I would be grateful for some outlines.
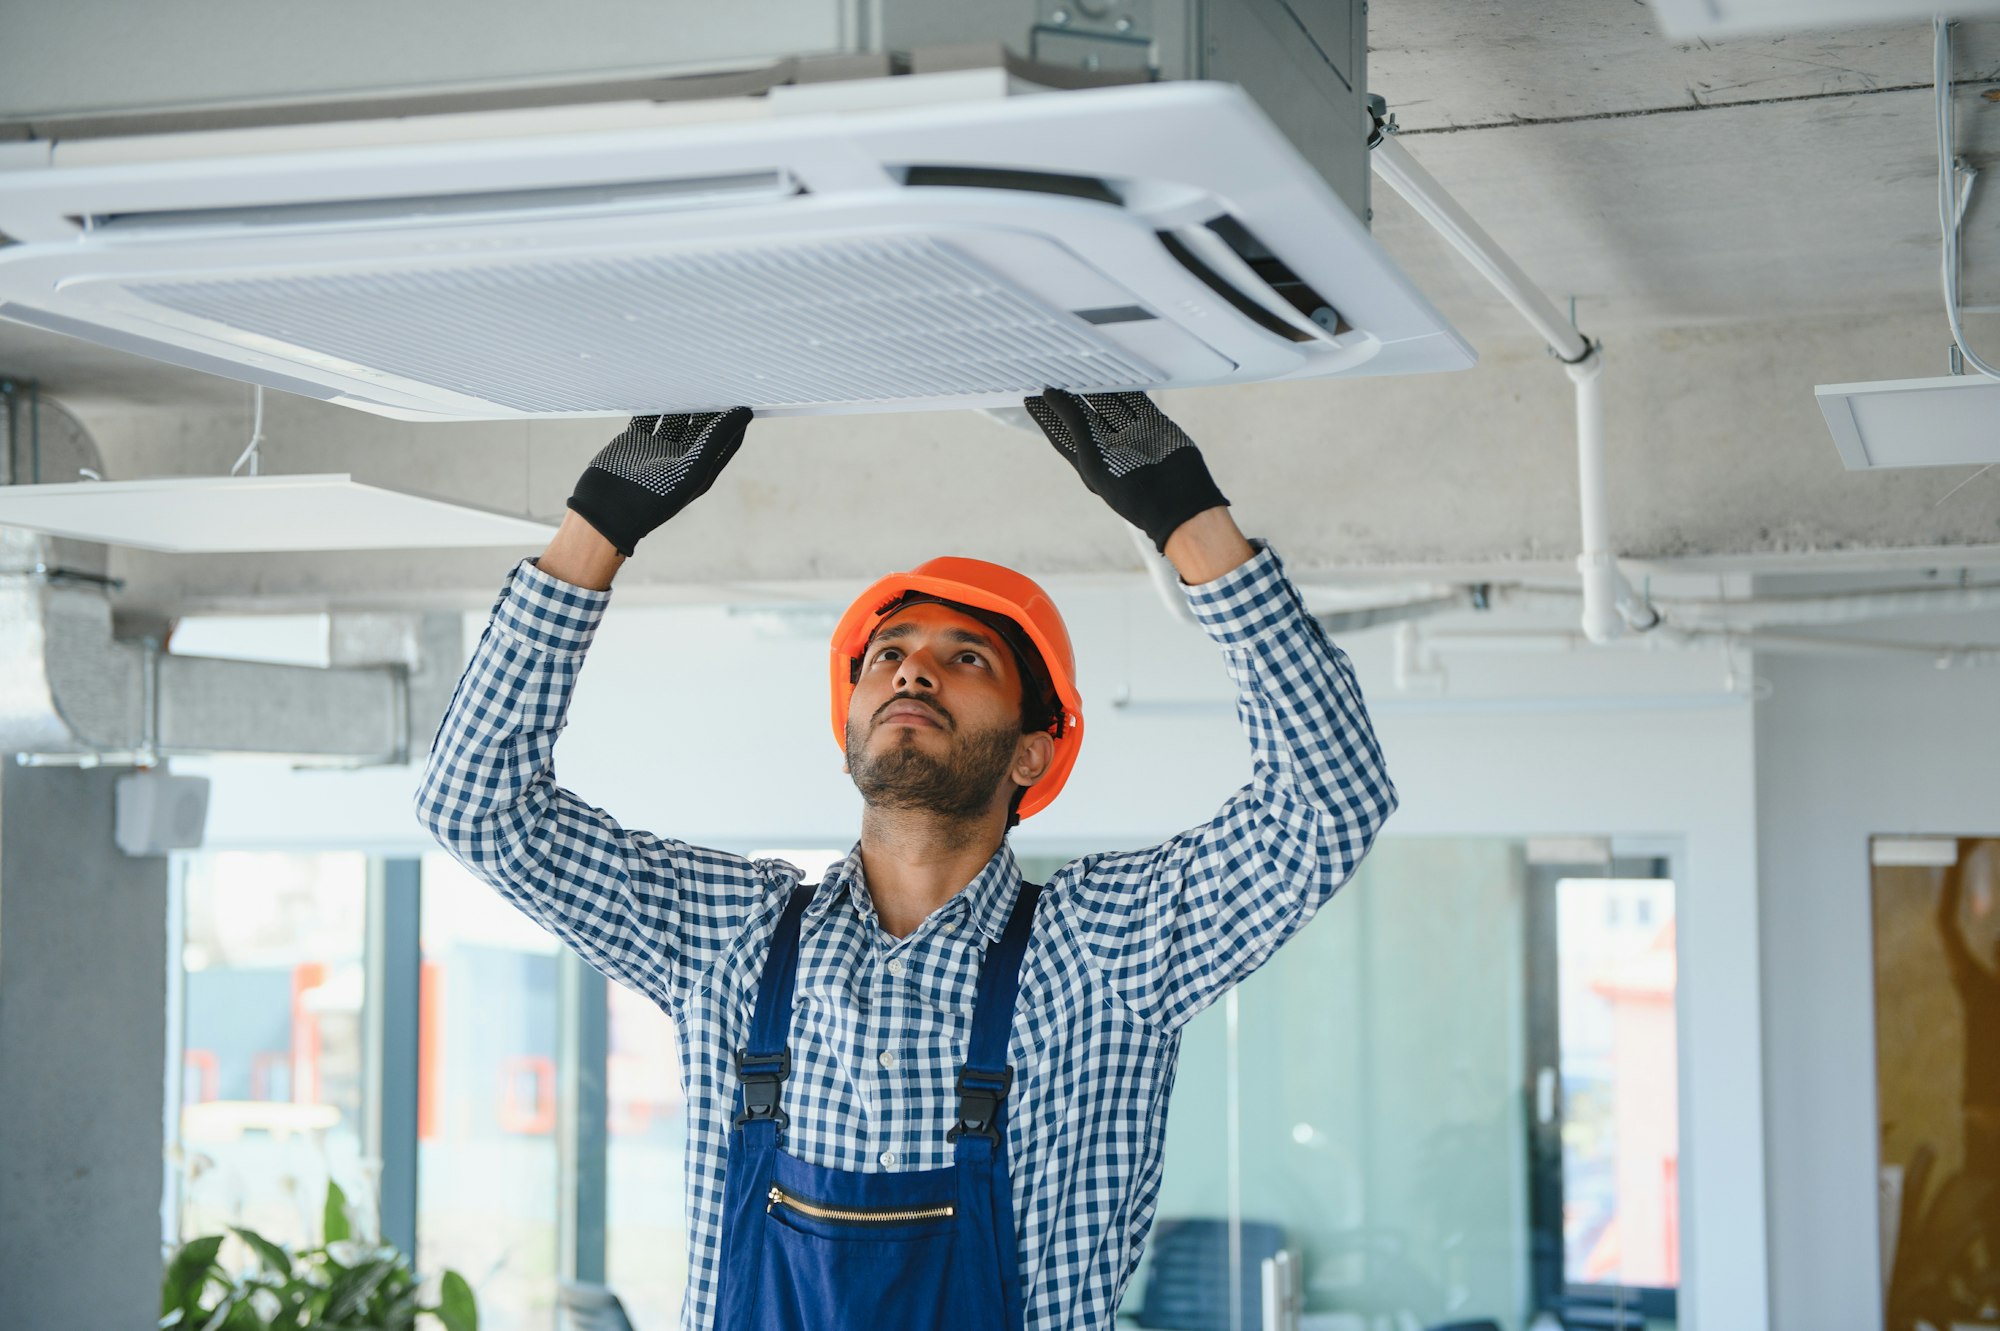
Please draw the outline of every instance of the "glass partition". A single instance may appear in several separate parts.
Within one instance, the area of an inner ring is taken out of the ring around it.
[[[1531,863],[1518,840],[1385,839],[1342,893],[1265,967],[1186,1027],[1171,1110],[1156,1233],[1120,1312],[1127,1324],[1187,1327],[1189,1289],[1210,1287],[1201,1324],[1219,1330],[1409,1331],[1460,1322],[1539,1331],[1558,1316],[1595,1327],[1636,1328],[1671,1319],[1677,1248],[1673,887],[1651,862],[1574,874]],[[1658,1286],[1650,1304],[1625,1285]],[[1554,1187],[1554,1206],[1539,1205],[1536,1189]]]
[[[245,1226],[276,1242],[297,1245],[319,1241],[321,1208],[329,1177],[364,1205],[372,1203],[374,1181],[363,1152],[364,1055],[362,1021],[367,859],[359,853],[303,854],[216,851],[185,857],[180,1104],[174,1164],[178,1172],[178,1235],[189,1238]],[[254,1261],[254,1255],[233,1245],[224,1258]]]
[[[420,1270],[454,1267],[471,1283],[478,1298],[483,1331],[554,1331],[558,1241],[558,942],[445,854],[423,859],[418,1104],[418,1259]]]
[[[687,1276],[686,1188],[683,1163],[687,1132],[678,1028],[669,1016],[646,998],[616,984],[607,986],[606,1155],[605,1275],[638,1328],[676,1327]]]

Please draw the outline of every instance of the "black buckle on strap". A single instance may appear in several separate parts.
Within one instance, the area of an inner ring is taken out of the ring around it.
[[[963,1135],[983,1136],[997,1145],[1000,1137],[994,1123],[999,1110],[1011,1088],[1014,1072],[1010,1066],[996,1074],[961,1067],[955,1087],[959,1098],[958,1122],[947,1134],[948,1141],[954,1142]]]
[[[772,1121],[781,1132],[789,1126],[789,1116],[780,1106],[781,1086],[792,1070],[789,1047],[775,1055],[751,1055],[747,1050],[738,1050],[736,1066],[743,1092],[744,1110],[734,1119],[734,1126],[739,1128],[749,1121]]]

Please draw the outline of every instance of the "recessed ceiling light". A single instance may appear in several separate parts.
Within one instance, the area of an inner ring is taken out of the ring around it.
[[[1935,378],[1824,385],[1816,387],[1816,397],[1845,465],[1851,470],[2000,463],[2000,381],[1977,375],[1958,375]]]

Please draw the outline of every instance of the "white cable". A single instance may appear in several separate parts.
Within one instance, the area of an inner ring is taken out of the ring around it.
[[[1979,357],[1970,346],[1962,325],[1958,291],[1960,267],[1959,248],[1960,229],[1977,172],[1968,171],[1962,192],[1958,185],[1953,150],[1955,136],[1951,69],[1950,20],[1941,16],[1934,18],[1934,76],[1939,164],[1939,215],[1943,239],[1941,273],[1947,316],[1954,341],[1966,364],[1989,378],[2000,379],[2000,371]]]
[[[250,476],[259,475],[259,461],[258,449],[262,440],[264,399],[264,387],[256,384],[253,388],[253,420],[251,438],[243,451],[229,470],[229,476],[235,476],[248,463]]]

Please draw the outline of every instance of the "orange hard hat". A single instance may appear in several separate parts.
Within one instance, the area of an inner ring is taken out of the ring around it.
[[[931,601],[974,613],[975,618],[1003,620],[1002,635],[1018,657],[1023,656],[1021,638],[1032,648],[1054,696],[1055,716],[1050,729],[1055,748],[1048,771],[1023,795],[1017,817],[1025,819],[1054,801],[1075,764],[1083,733],[1082,703],[1074,682],[1074,655],[1065,626],[1050,596],[1029,577],[1002,566],[970,558],[947,556],[931,559],[909,571],[890,574],[869,587],[849,607],[834,630],[830,647],[831,714],[834,736],[844,751],[847,716],[864,651],[883,617],[909,603]],[[1028,672],[1036,663],[1023,661]]]

